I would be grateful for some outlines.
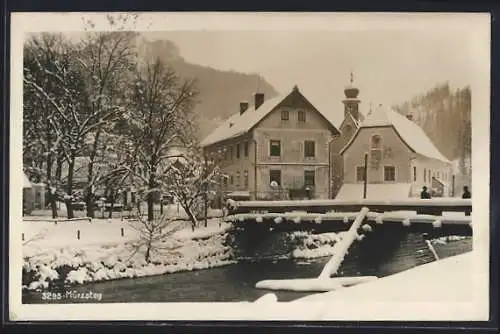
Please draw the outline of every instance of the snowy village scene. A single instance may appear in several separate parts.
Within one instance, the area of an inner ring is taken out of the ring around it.
[[[69,15],[57,23],[38,14],[48,27],[22,32],[22,78],[19,82],[22,113],[22,143],[22,164],[15,164],[20,181],[17,217],[15,235],[21,261],[15,274],[21,283],[16,291],[23,305],[74,304],[198,303],[232,303],[255,306],[252,317],[265,317],[262,306],[288,305],[312,312],[305,302],[342,306],[354,302],[465,303],[474,299],[475,224],[488,225],[488,221],[473,221],[472,199],[487,201],[488,191],[476,194],[473,177],[472,122],[479,113],[489,117],[489,109],[478,110],[472,102],[477,95],[474,84],[487,75],[473,50],[474,15],[468,25],[434,19],[421,26],[419,17],[393,21],[404,28],[394,29],[389,18],[346,21],[346,29],[305,29],[306,24],[294,24],[292,29],[271,28],[294,19],[258,23],[242,18],[239,30],[208,20],[218,28],[199,28],[203,20],[173,28],[171,23],[157,15],[152,26],[142,13]],[[386,22],[387,27],[379,29],[368,22]],[[336,318],[324,310],[323,318]],[[319,17],[306,22],[326,22]],[[210,317],[205,312],[191,317]]]

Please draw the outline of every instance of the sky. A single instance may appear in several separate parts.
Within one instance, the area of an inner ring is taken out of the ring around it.
[[[189,62],[209,66],[217,69],[260,74],[281,93],[286,93],[296,85],[305,93],[323,100],[327,99],[342,100],[344,87],[349,83],[350,71],[353,71],[354,83],[360,90],[359,97],[366,109],[369,104],[384,104],[391,105],[402,102],[428,90],[440,83],[448,81],[453,88],[459,88],[470,85],[477,65],[474,61],[472,44],[473,36],[465,30],[450,30],[428,29],[377,31],[209,31],[181,31],[151,32],[147,33],[147,39],[168,39],[177,44],[184,59]]]

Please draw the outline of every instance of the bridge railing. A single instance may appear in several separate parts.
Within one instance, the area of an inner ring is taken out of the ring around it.
[[[305,211],[309,213],[350,212],[360,211],[363,207],[367,207],[373,212],[402,211],[414,211],[418,214],[441,215],[445,212],[461,212],[470,217],[472,210],[472,199],[450,198],[435,198],[433,199],[407,199],[387,201],[375,200],[312,200],[290,201],[244,201],[229,203],[228,208],[228,214],[257,213],[283,213],[297,211]]]

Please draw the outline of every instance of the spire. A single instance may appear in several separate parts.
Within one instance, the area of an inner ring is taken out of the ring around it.
[[[359,89],[354,86],[354,77],[352,69],[351,69],[350,73],[350,77],[349,84],[345,87],[344,91],[346,98],[356,99],[359,93]]]

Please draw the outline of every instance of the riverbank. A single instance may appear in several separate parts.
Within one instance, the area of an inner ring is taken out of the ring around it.
[[[208,220],[208,227],[199,227],[192,232],[188,221],[168,239],[155,241],[150,251],[150,262],[145,261],[146,248],[137,230],[134,229],[132,223],[120,219],[104,220],[95,219],[91,222],[82,221],[53,223],[36,221],[23,222],[23,290],[43,290],[53,287],[126,278],[140,277],[215,267],[233,263],[231,259],[230,248],[224,245],[226,233],[232,227],[217,219]]]
[[[23,290],[38,291],[112,280],[151,276],[219,267],[243,260],[235,251],[234,246],[228,242],[228,233],[231,233],[232,226],[217,219],[209,219],[207,227],[199,227],[193,231],[187,222],[168,238],[154,243],[151,249],[149,263],[145,258],[146,249],[137,242],[141,238],[130,222],[119,219],[105,220],[96,219],[89,221],[51,223],[31,220],[23,222]],[[283,236],[279,242],[287,244],[286,251],[273,259],[314,259],[333,255],[336,243],[342,239],[343,233],[329,233],[314,235],[304,232],[294,232]],[[435,239],[434,244],[438,248],[458,238]],[[270,252],[272,259],[274,248]],[[257,256],[260,261],[264,257]]]
[[[37,291],[111,280],[151,276],[218,267],[234,263],[242,259],[233,253],[233,248],[227,244],[227,238],[232,226],[217,219],[209,219],[207,227],[199,227],[192,232],[188,222],[170,237],[164,240],[155,242],[152,248],[149,263],[145,259],[146,247],[138,247],[139,235],[129,222],[118,219],[105,220],[95,219],[90,222],[84,221],[55,223],[32,220],[23,222],[23,290]],[[301,232],[295,232],[286,237],[286,242],[293,243],[293,250],[281,258],[309,259],[333,255],[333,245],[340,240],[340,234],[330,233],[322,235],[312,235]]]

